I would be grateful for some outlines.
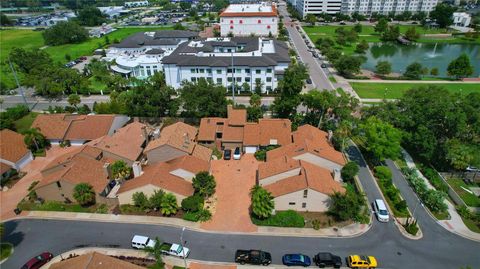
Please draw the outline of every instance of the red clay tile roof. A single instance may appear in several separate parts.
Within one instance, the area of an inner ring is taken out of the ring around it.
[[[345,190],[340,183],[335,181],[328,170],[311,164],[307,162],[301,161],[302,168],[299,175],[297,175],[284,179],[283,179],[271,184],[263,186],[267,191],[271,192],[273,197],[277,197],[306,189],[310,189],[329,195],[333,194],[335,192],[340,192],[344,194]]]
[[[210,165],[208,161],[205,161],[190,155],[186,155],[172,160],[167,163],[171,165],[171,171],[178,169],[182,169],[190,172],[194,174],[195,174],[202,171],[209,171],[209,169]]]
[[[285,145],[291,143],[291,121],[287,119],[260,119],[258,125],[259,123],[259,128],[260,146],[267,146],[275,143],[271,140],[276,140],[278,145]]]
[[[136,161],[139,157],[143,150],[142,146],[146,139],[145,140],[143,129],[147,126],[139,122],[134,122],[119,129],[112,135],[107,135],[92,141],[87,144],[99,149],[105,152],[109,152],[113,154],[132,161]]]
[[[159,138],[154,140],[149,143],[145,149],[145,151],[149,151],[163,145],[169,145],[180,150],[185,152],[191,154],[194,148],[196,143],[195,141],[197,132],[196,128],[190,125],[186,124],[182,122],[177,122],[177,123],[164,127],[161,131]]]
[[[274,160],[266,162],[260,164],[258,168],[258,176],[259,180],[265,179],[265,178],[283,173],[300,167],[300,162],[299,160],[295,160],[289,157],[285,156],[284,156]]]
[[[223,131],[222,141],[225,142],[242,142],[243,140],[243,136],[244,130],[243,132],[244,127],[238,127],[228,126],[224,126]]]
[[[292,135],[294,141],[295,142],[267,152],[267,160],[272,160],[286,155],[290,157],[294,157],[307,152],[329,160],[338,164],[343,165],[346,163],[344,158],[341,152],[335,150],[332,145],[329,144],[328,139],[328,134],[310,125],[302,125]]]
[[[227,119],[223,118],[202,118],[200,124],[197,140],[200,141],[215,141],[216,137],[216,133],[219,127],[223,128],[222,127],[227,124]],[[222,123],[222,125],[216,124],[218,123]],[[219,131],[222,132],[222,130]]]
[[[29,152],[29,151],[24,142],[24,136],[8,129],[0,130],[0,158],[11,162],[16,163]]]
[[[125,261],[96,252],[93,252],[85,254],[79,256],[61,261],[55,263],[50,266],[51,269],[75,269],[73,268],[82,269],[102,269],[106,268],[125,269],[144,269],[144,268]]]
[[[37,116],[32,125],[33,128],[38,128],[47,139],[72,140],[92,140],[108,134],[113,122],[115,115],[80,115],[58,114],[42,114]]]
[[[246,109],[235,109],[230,105],[228,105],[227,108],[227,112],[228,124],[234,126],[241,126],[245,125],[247,118],[247,113]]]
[[[259,137],[260,129],[258,123],[247,123],[244,127],[244,132],[243,136],[244,138],[243,145],[246,146],[258,146],[260,143],[260,135]]]
[[[213,152],[212,149],[206,147],[198,144],[197,143],[192,153],[192,156],[197,158],[208,162],[211,160],[212,152]]]
[[[67,153],[61,155],[57,157],[50,162],[44,167],[42,171],[46,171],[59,165],[69,162],[77,155],[81,155],[94,159],[100,159],[101,155],[101,150],[88,145],[83,145],[79,147],[76,147],[71,151]]]
[[[271,5],[273,11],[267,12],[223,12],[218,16],[222,17],[276,17],[277,15],[277,11],[275,5]]]
[[[10,170],[11,168],[12,170],[12,166],[6,164],[2,162],[0,162],[0,174],[2,174]]]

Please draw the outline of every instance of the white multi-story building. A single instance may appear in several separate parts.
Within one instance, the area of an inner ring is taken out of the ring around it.
[[[337,13],[350,14],[357,12],[361,14],[368,15],[373,13],[386,14],[393,12],[397,14],[407,11],[414,13],[422,11],[428,13],[434,9],[438,2],[438,0],[289,0],[289,3],[293,5],[301,14],[302,16],[306,16],[308,14],[313,14],[317,15],[322,13],[333,14]]]
[[[131,2],[126,2],[125,1],[124,6],[128,8],[140,7],[144,7],[149,6],[149,1],[133,1]]]
[[[275,3],[261,3],[259,4],[230,4],[220,15],[220,21],[221,35],[226,37],[230,33],[236,36],[248,36],[252,35],[261,36],[266,36],[271,35],[276,36],[278,33],[278,15]]]
[[[470,25],[471,19],[471,15],[467,13],[463,12],[454,12],[453,15],[453,24],[454,26],[467,27]]]
[[[107,50],[105,60],[116,63],[109,67],[115,72],[119,73],[126,76],[133,76],[142,79],[146,78],[157,72],[162,70],[162,58],[167,55],[171,54],[181,43],[198,38],[198,32],[175,30],[166,30],[154,32],[142,32],[134,34],[126,38],[121,42],[113,45]]]
[[[178,48],[171,54],[162,59],[163,67],[167,84],[178,89],[184,81],[197,81],[201,78],[220,85],[238,90],[246,84],[252,92],[256,86],[262,86],[262,92],[269,92],[277,88],[278,81],[282,78],[285,70],[288,66],[290,62],[287,43],[278,40],[255,37],[236,37],[230,38],[211,38],[194,40],[180,44]]]

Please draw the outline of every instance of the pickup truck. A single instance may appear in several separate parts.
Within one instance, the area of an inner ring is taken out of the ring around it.
[[[237,250],[235,256],[235,262],[242,264],[242,265],[247,263],[250,264],[258,265],[262,265],[266,266],[270,264],[272,260],[271,255],[270,253],[259,250]]]
[[[323,268],[327,266],[329,267],[333,266],[335,268],[340,268],[342,265],[342,261],[340,257],[326,252],[322,252],[315,255],[313,259],[315,264],[321,268]]]
[[[161,252],[167,255],[170,255],[179,257],[183,258],[184,257],[188,257],[189,253],[190,252],[188,248],[185,247],[185,248],[178,244],[164,243],[162,243],[160,247]]]

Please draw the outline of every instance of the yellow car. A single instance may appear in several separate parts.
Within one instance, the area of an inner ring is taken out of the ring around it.
[[[376,258],[372,256],[356,255],[350,255],[347,260],[348,266],[351,268],[376,268],[377,266],[377,262]]]

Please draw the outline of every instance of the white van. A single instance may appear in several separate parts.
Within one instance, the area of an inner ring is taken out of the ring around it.
[[[155,240],[153,240],[145,236],[135,235],[132,240],[131,247],[137,249],[143,249],[147,247],[149,247],[153,248],[155,245]]]
[[[388,222],[389,220],[389,214],[385,204],[383,200],[381,199],[376,199],[374,204],[375,206],[375,212],[377,216],[377,219],[382,222]]]

